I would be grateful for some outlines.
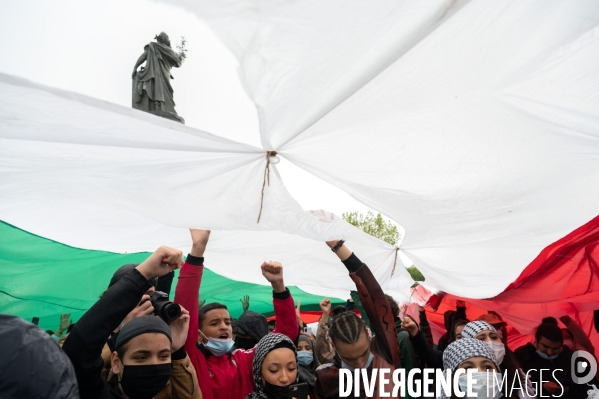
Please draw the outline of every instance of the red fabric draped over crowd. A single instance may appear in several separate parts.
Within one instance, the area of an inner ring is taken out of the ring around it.
[[[529,265],[516,280],[500,294],[492,298],[482,300],[457,297],[449,294],[430,295],[424,287],[418,286],[413,294],[416,299],[427,300],[429,304],[436,308],[435,312],[426,307],[435,341],[444,333],[443,315],[446,310],[455,310],[457,300],[464,300],[467,305],[467,316],[471,321],[487,311],[496,311],[508,324],[509,347],[514,349],[534,340],[534,331],[544,317],[552,316],[556,318],[567,315],[573,318],[590,338],[596,350],[599,348],[599,335],[594,327],[593,311],[599,308],[599,215],[586,224],[546,248]],[[565,327],[560,321],[560,327]]]

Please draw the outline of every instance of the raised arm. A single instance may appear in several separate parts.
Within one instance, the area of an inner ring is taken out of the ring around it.
[[[102,397],[105,387],[101,375],[102,367],[104,363],[101,359],[101,352],[109,336],[133,308],[135,308],[151,285],[148,280],[163,275],[180,266],[182,259],[180,251],[166,247],[161,247],[145,261],[120,280],[104,293],[100,300],[89,309],[75,325],[63,347],[73,364],[80,387],[81,397],[90,398]]]
[[[263,276],[271,283],[273,290],[273,301],[274,311],[276,318],[276,323],[274,332],[283,334],[289,337],[292,341],[296,340],[299,334],[299,328],[293,299],[289,291],[284,284],[283,275],[283,266],[278,262],[271,261],[263,263],[261,267]]]
[[[420,359],[430,368],[443,368],[442,352],[428,345],[426,337],[415,322],[408,316],[404,316],[402,323],[402,327],[407,331],[410,337],[410,341],[415,352]]]
[[[198,337],[198,306],[200,293],[199,293],[203,272],[204,254],[210,234],[209,230],[201,230],[191,229],[192,243],[192,248],[180,272],[179,279],[176,288],[174,302],[181,305],[189,311],[190,315],[189,329],[185,346],[185,350],[190,353],[195,350]]]
[[[319,364],[331,363],[335,355],[335,351],[327,337],[329,329],[328,328],[328,321],[331,308],[331,302],[327,297],[320,301],[320,307],[322,311],[314,344],[314,352]]]
[[[335,253],[344,264],[350,273],[350,276],[356,285],[360,300],[365,312],[370,320],[371,328],[376,337],[376,345],[381,349],[379,355],[383,357],[387,361],[395,366],[399,365],[400,355],[400,349],[398,344],[394,318],[390,305],[386,297],[379,284],[368,267],[360,261],[342,241],[337,240],[327,242],[327,244]]]

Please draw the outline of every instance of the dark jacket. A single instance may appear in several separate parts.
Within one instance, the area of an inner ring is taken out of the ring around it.
[[[444,323],[446,331],[440,338],[438,342],[438,350],[444,351],[447,346],[451,343],[451,330],[455,322],[461,319],[466,319],[466,308],[457,306],[456,311],[450,310],[445,312],[444,317]]]
[[[68,338],[64,343],[63,348],[73,364],[79,385],[80,394],[82,399],[124,398],[117,385],[103,380],[101,375],[104,364],[101,356],[102,350],[109,337],[127,315],[131,311],[137,306],[144,294],[151,285],[135,268],[105,292],[98,302],[91,307],[75,325]],[[176,397],[201,398],[195,372],[188,359],[185,350],[182,348],[171,355],[173,366],[172,376],[166,389],[178,390]],[[169,397],[172,395],[164,395],[163,390],[156,396]],[[186,392],[179,392],[183,387]]]
[[[379,284],[368,267],[353,254],[343,262],[356,286],[365,313],[369,319],[372,332],[374,336],[371,341],[371,350],[374,355],[374,359],[368,371],[370,373],[374,368],[383,369],[390,369],[391,375],[400,362],[400,352],[394,318],[388,301]],[[337,354],[333,363],[323,365],[317,369],[317,380],[315,386],[315,395],[317,399],[339,398],[339,370],[341,366],[341,362]],[[393,382],[391,377],[389,384],[385,387],[379,387],[377,377],[373,398],[378,398],[382,389],[389,393],[393,391]],[[360,390],[363,398],[365,389]]]
[[[569,387],[569,391],[560,398],[565,399],[572,399],[587,398],[586,392],[588,388],[586,384],[580,385],[574,383],[571,376],[571,360],[573,352],[567,347],[563,347],[561,352],[557,358],[552,360],[545,359],[538,355],[536,347],[530,343],[516,349],[514,353],[524,372],[529,372],[531,381],[537,386],[537,396],[541,397],[540,386],[541,374],[539,370],[543,369],[552,371],[543,371],[542,376],[543,381],[549,381],[558,382],[565,387]],[[550,395],[547,391],[543,390],[543,395]]]
[[[443,352],[437,349],[433,348],[429,346],[423,333],[419,330],[415,337],[410,337],[410,341],[415,352],[419,359],[429,368],[436,368],[443,369]]]

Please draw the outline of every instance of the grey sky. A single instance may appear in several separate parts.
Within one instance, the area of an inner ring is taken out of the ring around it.
[[[258,120],[254,105],[245,94],[237,76],[237,61],[201,19],[182,9],[160,2],[145,0],[106,0],[99,2],[67,0],[6,0],[0,3],[0,32],[4,40],[0,42],[0,72],[22,77],[46,85],[77,92],[129,107],[131,103],[131,73],[136,60],[143,51],[143,47],[161,31],[167,32],[174,47],[184,35],[187,39],[188,56],[184,65],[172,72],[177,112],[185,118],[187,125],[234,140],[260,147]],[[305,209],[324,209],[340,214],[345,211],[354,210],[367,211],[367,208],[342,191],[283,160],[277,167],[289,191]]]

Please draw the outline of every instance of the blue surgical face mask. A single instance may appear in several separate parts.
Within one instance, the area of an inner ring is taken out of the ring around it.
[[[210,352],[216,356],[221,356],[227,353],[233,348],[234,342],[232,338],[224,339],[210,338],[205,336],[200,329],[200,333],[208,340],[208,343],[203,344]]]
[[[370,351],[369,357],[366,363],[363,368],[366,369],[370,366],[374,358],[374,354],[371,352]],[[355,368],[348,365],[344,362],[342,360],[342,367],[343,369],[347,369],[353,372]]]
[[[552,360],[556,359],[559,355],[559,354],[552,355],[550,356],[538,349],[536,350],[537,354],[544,359],[548,360]]]
[[[305,367],[310,365],[313,361],[313,353],[309,351],[298,351],[297,354],[298,362],[300,365]]]

